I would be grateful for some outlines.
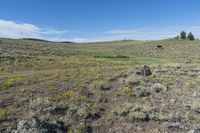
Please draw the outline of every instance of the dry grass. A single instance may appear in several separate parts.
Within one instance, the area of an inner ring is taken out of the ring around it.
[[[175,131],[186,132],[193,127],[193,124],[199,123],[199,105],[194,99],[200,95],[198,89],[200,85],[199,75],[200,69],[199,60],[200,52],[200,42],[198,41],[165,40],[157,41],[121,41],[100,43],[88,44],[67,44],[20,40],[7,40],[0,41],[0,119],[4,119],[9,118],[9,121],[4,121],[0,123],[0,128],[3,128],[5,123],[12,125],[17,125],[16,120],[20,120],[26,117],[29,113],[27,108],[37,111],[49,121],[53,121],[62,118],[65,123],[71,125],[69,132],[72,131],[79,131],[79,126],[82,131],[85,127],[90,126],[96,129],[101,128],[110,129],[114,128],[119,129],[124,121],[132,125],[133,128],[139,125],[143,129],[144,127],[141,121],[146,122],[150,119],[153,125],[168,131]],[[135,74],[143,65],[149,65],[154,75],[147,77],[142,77]],[[47,116],[43,114],[44,110],[36,108],[39,106],[47,106],[52,107]],[[164,50],[161,51],[156,49],[157,45],[162,45]],[[30,100],[39,97],[44,100],[33,101],[29,103]],[[99,123],[108,125],[100,127],[96,127]],[[112,115],[114,110],[118,110],[114,112],[122,115]],[[182,126],[189,127],[183,130]],[[84,123],[83,129],[80,123]],[[55,106],[51,106],[52,102]],[[178,111],[179,115],[175,115]],[[72,112],[73,116],[69,115]],[[124,103],[127,103],[125,107]]]

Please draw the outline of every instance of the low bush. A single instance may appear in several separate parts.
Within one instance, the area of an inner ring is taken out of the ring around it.
[[[150,89],[151,89],[152,92],[160,93],[160,92],[168,90],[167,89],[167,87],[159,83],[155,83],[157,84],[152,85]]]
[[[110,90],[112,88],[110,84],[108,82],[102,81],[95,81],[91,83],[90,86],[91,89],[102,90]]]
[[[125,87],[121,89],[121,91],[122,93],[127,95],[132,96],[134,95],[134,90],[132,88],[128,87]]]
[[[0,121],[5,119],[6,118],[8,114],[6,109],[0,108]]]
[[[200,99],[196,99],[192,101],[191,109],[199,113],[200,113]]]
[[[47,98],[43,98],[39,97],[38,98],[31,100],[30,101],[29,105],[29,109],[34,113],[42,114],[51,112],[57,107],[53,104],[55,103],[50,102]]]
[[[139,97],[144,97],[150,95],[150,93],[148,89],[142,86],[138,87],[136,89],[136,96]]]

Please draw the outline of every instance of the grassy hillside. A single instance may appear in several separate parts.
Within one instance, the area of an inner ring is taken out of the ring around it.
[[[162,132],[166,131],[177,132],[186,132],[197,129],[195,127],[200,121],[199,87],[200,83],[199,77],[200,71],[200,41],[184,41],[171,39],[158,41],[132,41],[128,40],[111,42],[87,43],[61,43],[27,40],[0,39],[0,46],[0,131],[5,132],[9,129],[15,129],[19,121],[33,115],[50,123],[56,123],[56,121],[62,121],[67,128],[65,132],[72,132],[79,131],[84,132],[88,129],[93,132],[129,132]],[[144,65],[148,65],[154,74],[149,77],[143,77],[135,74]],[[163,48],[157,48],[158,44]]]

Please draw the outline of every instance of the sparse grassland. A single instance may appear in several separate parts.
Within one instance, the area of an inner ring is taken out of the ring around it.
[[[18,121],[28,117],[34,115],[51,123],[57,121],[62,121],[68,129],[66,132],[85,132],[89,131],[98,132],[107,132],[115,129],[120,132],[127,132],[131,131],[140,132],[147,132],[156,128],[163,132],[187,132],[193,129],[194,125],[199,123],[200,119],[199,110],[199,90],[200,82],[199,78],[200,70],[200,41],[174,40],[173,39],[158,41],[125,41],[105,42],[80,44],[76,43],[58,43],[23,40],[2,39],[0,42],[0,132],[6,132],[8,128],[15,129]],[[135,75],[142,65],[147,65],[151,68],[153,75],[146,77]],[[162,45],[164,49],[157,49],[157,45]]]

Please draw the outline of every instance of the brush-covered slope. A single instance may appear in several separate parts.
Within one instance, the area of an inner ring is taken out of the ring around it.
[[[200,73],[200,41],[184,41],[171,39],[158,41],[133,41],[129,40],[109,42],[85,43],[62,43],[28,40],[0,39],[0,132],[7,132],[17,129],[17,125],[21,120],[29,118],[33,116],[52,125],[56,125],[62,132],[125,132],[179,132],[198,131],[200,127],[197,125],[200,121],[199,89],[200,83],[199,77]],[[152,75],[148,77],[139,76],[135,73],[144,65],[148,65],[152,71]]]

